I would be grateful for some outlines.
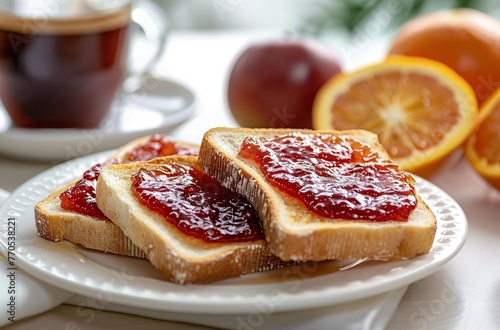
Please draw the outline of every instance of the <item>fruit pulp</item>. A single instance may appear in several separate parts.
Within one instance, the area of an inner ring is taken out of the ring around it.
[[[238,155],[256,165],[271,184],[290,196],[297,198],[311,210],[320,216],[332,219],[382,221],[407,221],[411,212],[417,206],[417,201],[413,178],[390,160],[383,158],[367,144],[353,137],[341,135],[291,133],[268,138],[245,138]]]
[[[149,160],[160,156],[177,155],[198,155],[198,147],[184,146],[163,135],[156,134],[143,143],[139,144],[126,154],[120,159],[113,159],[103,163],[94,165],[93,167],[85,172],[80,180],[60,194],[60,206],[67,211],[72,211],[98,219],[103,220],[109,220],[96,205],[96,188],[97,180],[103,167],[108,165],[115,164]]]
[[[483,119],[481,121],[475,133],[475,139],[474,148],[480,158],[485,159],[489,165],[500,164],[500,150],[498,142],[500,139],[499,129],[500,125],[500,106],[496,105],[492,111]]]
[[[141,203],[153,211],[162,215],[168,221],[182,232],[187,235],[199,238],[207,242],[232,242],[253,241],[262,239],[262,232],[256,211],[244,197],[224,187],[206,173],[183,164],[172,163],[163,165],[158,169],[141,168],[137,173],[132,176],[132,191]]]

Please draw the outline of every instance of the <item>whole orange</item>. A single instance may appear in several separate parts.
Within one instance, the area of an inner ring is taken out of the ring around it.
[[[455,9],[434,12],[420,16],[406,23],[396,35],[390,47],[389,53],[402,55],[423,57],[439,61],[450,67],[465,79],[472,87],[476,96],[478,104],[482,104],[500,85],[500,23],[483,13],[472,9]]]

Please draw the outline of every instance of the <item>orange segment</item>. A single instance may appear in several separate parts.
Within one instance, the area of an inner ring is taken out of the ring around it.
[[[313,128],[318,129],[366,129],[377,134],[381,143],[390,155],[403,169],[424,176],[428,176],[437,169],[447,156],[460,146],[472,132],[477,120],[477,105],[473,91],[463,78],[444,65],[433,60],[396,56],[391,56],[384,61],[352,72],[335,76],[322,87],[316,97],[313,110]]]
[[[478,126],[467,142],[466,149],[466,156],[470,163],[479,174],[489,183],[500,191],[500,88],[481,106],[481,113]]]

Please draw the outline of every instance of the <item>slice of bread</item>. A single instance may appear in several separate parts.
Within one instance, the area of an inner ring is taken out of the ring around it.
[[[138,247],[146,253],[147,257],[156,268],[163,272],[167,280],[180,284],[205,283],[249,273],[280,267],[286,265],[270,252],[264,239],[247,242],[207,242],[202,239],[185,234],[163,216],[140,203],[132,189],[131,176],[136,173],[142,168],[149,169],[158,169],[170,163],[181,164],[201,171],[196,157],[188,156],[172,156],[164,158],[157,158],[147,162],[111,165],[103,169],[97,183],[97,205],[134,243]],[[178,200],[183,203],[183,195],[179,194]]]
[[[63,209],[61,206],[60,194],[75,184],[79,179],[65,186],[55,191],[45,198],[36,204],[34,209],[36,225],[38,235],[48,240],[55,241],[66,240],[80,245],[86,248],[122,255],[145,258],[144,252],[137,248],[127,236],[114,224],[108,220],[95,219],[94,217]],[[149,140],[152,136],[147,136],[133,140],[120,148],[116,152],[106,160],[117,159],[122,159],[133,149]],[[197,148],[198,146],[193,144],[182,142],[176,142],[183,146]]]
[[[348,135],[368,144],[384,158],[390,159],[375,135],[369,132],[360,130],[344,131],[323,131],[276,129],[214,128],[205,133],[200,147],[199,162],[205,172],[215,177],[222,185],[243,195],[253,204],[262,221],[266,239],[271,250],[283,260],[304,261],[308,260],[355,259],[368,258],[380,260],[412,258],[428,252],[432,245],[436,228],[436,217],[421,198],[417,196],[418,204],[411,214],[407,222],[390,221],[384,222],[332,219],[324,218],[307,208],[301,201],[275,188],[263,176],[259,168],[237,156],[243,139],[247,137],[264,137],[271,138],[277,135],[295,132],[310,133],[320,133],[336,135]]]

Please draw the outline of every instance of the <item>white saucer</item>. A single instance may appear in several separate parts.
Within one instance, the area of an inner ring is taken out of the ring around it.
[[[104,120],[100,127],[93,129],[26,129],[13,126],[10,119],[0,103],[0,153],[12,157],[24,159],[44,161],[63,161],[94,153],[119,147],[135,138],[156,133],[168,133],[172,128],[193,116],[196,108],[196,98],[192,91],[176,82],[157,78],[145,87],[123,97],[116,103],[110,116]]]

